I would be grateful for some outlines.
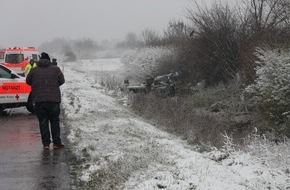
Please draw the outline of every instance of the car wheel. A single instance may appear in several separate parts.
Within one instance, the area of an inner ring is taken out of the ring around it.
[[[29,112],[34,113],[35,111],[35,109],[33,99],[31,93],[28,98],[28,101],[26,105],[26,108]]]

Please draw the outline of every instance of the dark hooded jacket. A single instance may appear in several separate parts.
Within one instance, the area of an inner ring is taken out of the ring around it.
[[[27,76],[26,81],[26,83],[32,87],[32,93],[33,99],[35,103],[44,102],[55,102],[60,103],[61,101],[61,95],[59,86],[61,86],[65,81],[64,76],[59,67],[52,65],[50,61],[46,59],[40,59],[36,67],[31,70]]]

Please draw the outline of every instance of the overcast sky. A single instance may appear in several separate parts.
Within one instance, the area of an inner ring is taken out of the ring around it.
[[[90,38],[99,41],[105,39],[123,39],[128,32],[133,32],[139,35],[142,30],[148,28],[152,29],[161,34],[167,26],[169,21],[173,19],[178,20],[185,20],[185,8],[191,5],[192,0],[6,0],[2,0],[0,8],[1,26],[0,47],[21,46],[37,46],[46,41],[50,41],[57,37],[62,37],[71,39]],[[210,2],[215,0],[205,0]]]

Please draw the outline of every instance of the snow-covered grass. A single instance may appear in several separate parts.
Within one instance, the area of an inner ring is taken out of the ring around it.
[[[251,154],[260,146],[257,139],[250,144],[248,153],[232,149],[231,139],[225,137],[226,143],[224,148],[229,151],[222,152],[214,149],[210,152],[202,153],[196,152],[194,148],[182,140],[151,125],[143,119],[130,112],[126,106],[120,104],[119,100],[114,96],[110,96],[106,90],[96,83],[96,73],[104,72],[117,74],[122,65],[119,59],[101,59],[71,63],[65,63],[64,70],[66,81],[62,88],[62,107],[65,114],[65,126],[69,131],[68,138],[70,142],[69,147],[81,163],[78,169],[79,189],[138,189],[150,190],[156,189],[185,190],[189,189],[202,190],[241,190],[290,189],[290,183],[289,164],[277,167],[272,159],[266,159],[270,154],[264,156]],[[285,142],[283,151],[289,151],[289,142]],[[284,159],[278,162],[289,163],[289,153]],[[271,149],[279,150],[277,146],[271,144]]]
[[[285,138],[283,142],[281,142],[277,143],[268,139],[264,136],[261,136],[256,134],[252,134],[246,140],[246,144],[245,151],[249,152],[252,155],[260,158],[266,164],[270,166],[268,167],[274,168],[278,168],[287,173],[289,173],[290,165],[290,140]]]

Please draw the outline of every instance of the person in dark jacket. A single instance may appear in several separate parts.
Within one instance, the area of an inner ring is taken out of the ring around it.
[[[37,63],[37,67],[36,67],[29,72],[26,78],[26,83],[31,86],[32,90],[33,100],[35,104],[35,108],[37,117],[39,122],[40,131],[42,140],[43,148],[48,149],[50,148],[51,138],[52,137],[53,148],[56,149],[63,148],[64,146],[61,141],[60,134],[60,118],[59,120],[60,112],[60,108],[61,96],[60,87],[65,81],[64,76],[59,67],[51,64],[49,55],[42,51],[40,59]],[[49,123],[51,125],[49,130]],[[51,128],[51,137],[50,135],[50,130]]]
[[[57,66],[57,59],[53,58],[51,64],[52,62],[52,64]]]

